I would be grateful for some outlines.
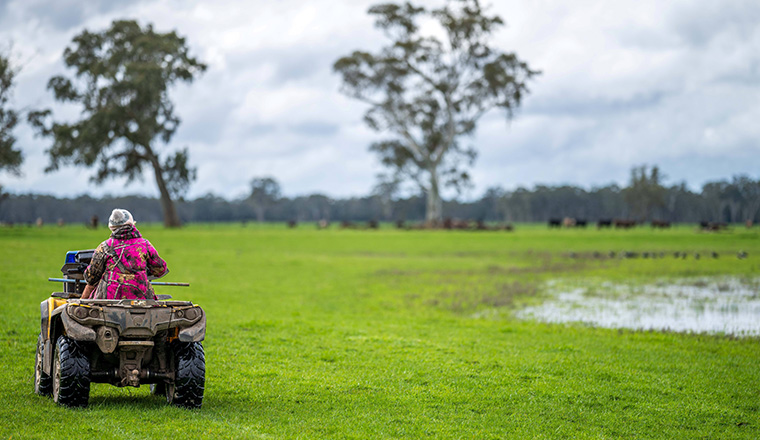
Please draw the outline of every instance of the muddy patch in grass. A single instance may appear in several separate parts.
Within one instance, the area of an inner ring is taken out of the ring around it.
[[[546,261],[536,265],[515,266],[498,265],[492,264],[483,269],[479,268],[475,269],[434,269],[430,270],[412,269],[384,269],[376,270],[374,274],[381,277],[395,276],[396,277],[428,275],[435,276],[475,276],[486,275],[490,276],[507,275],[539,274],[552,273],[560,274],[563,273],[574,273],[584,270],[589,266],[584,262],[558,262]]]
[[[555,323],[576,322],[608,328],[625,328],[641,330],[657,330],[699,333],[720,333],[738,336],[760,336],[760,279],[749,279],[724,277],[660,281],[643,285],[630,284],[592,283],[585,285],[568,285],[557,282],[547,284],[549,299],[539,306],[527,307],[516,312],[517,317]]]
[[[531,282],[516,282],[501,283],[494,287],[476,286],[471,286],[467,288],[448,290],[439,293],[434,297],[427,300],[426,305],[443,308],[456,313],[464,313],[485,308],[490,309],[514,307],[517,300],[523,298],[533,296],[538,292],[538,284]]]

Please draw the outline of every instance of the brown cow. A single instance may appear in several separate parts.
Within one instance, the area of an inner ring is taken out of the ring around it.
[[[628,229],[633,228],[637,224],[635,220],[623,219],[614,219],[613,221],[613,225],[617,228]]]

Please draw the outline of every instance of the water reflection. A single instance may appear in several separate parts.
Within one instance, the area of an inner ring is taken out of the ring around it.
[[[553,298],[538,306],[525,308],[516,314],[525,319],[535,319],[548,322],[581,322],[604,327],[615,328],[669,330],[681,332],[716,333],[751,336],[760,335],[760,292],[758,279],[719,278],[721,279],[678,280],[645,285],[623,285],[607,283],[570,287],[555,282],[548,285]]]

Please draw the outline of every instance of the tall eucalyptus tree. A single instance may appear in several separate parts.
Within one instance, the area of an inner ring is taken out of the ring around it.
[[[505,52],[491,44],[492,34],[504,24],[500,17],[488,14],[478,0],[453,0],[438,8],[429,9],[408,3],[400,4],[386,3],[372,6],[368,13],[375,17],[375,23],[390,41],[376,53],[356,51],[335,61],[333,68],[342,78],[342,92],[369,105],[363,120],[374,130],[389,133],[391,138],[373,144],[370,149],[379,155],[382,163],[393,170],[394,179],[414,180],[427,197],[426,219],[431,223],[442,219],[441,189],[445,185],[459,190],[470,181],[467,167],[473,165],[477,150],[463,144],[463,137],[474,135],[478,120],[492,108],[502,109],[509,119],[528,91],[527,82],[538,73],[512,53]],[[426,20],[436,22],[443,38],[421,31],[421,22]]]
[[[169,97],[170,86],[179,81],[190,82],[207,67],[190,54],[185,39],[175,32],[157,33],[150,24],[143,28],[133,20],[114,21],[109,29],[95,33],[85,30],[73,38],[73,44],[64,51],[64,63],[75,71],[73,77],[57,76],[50,79],[48,85],[58,101],[81,105],[81,119],[71,122],[66,121],[48,122],[52,110],[31,112],[29,119],[40,135],[53,138],[53,143],[49,150],[50,164],[46,171],[57,170],[62,163],[72,163],[77,166],[98,167],[91,179],[98,183],[112,177],[126,176],[129,182],[142,175],[144,166],[152,169],[159,190],[165,226],[174,227],[181,225],[173,200],[184,193],[195,176],[195,169],[189,167],[187,149],[164,151],[181,122]]]

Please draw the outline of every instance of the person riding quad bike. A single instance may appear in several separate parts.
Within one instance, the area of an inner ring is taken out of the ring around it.
[[[110,238],[104,241],[96,248],[91,261],[84,273],[84,278],[87,283],[81,299],[155,299],[154,291],[148,279],[148,273],[158,279],[168,272],[167,263],[160,258],[156,250],[148,240],[142,237],[136,226],[132,214],[124,209],[114,209],[109,219],[109,227],[112,232]]]

